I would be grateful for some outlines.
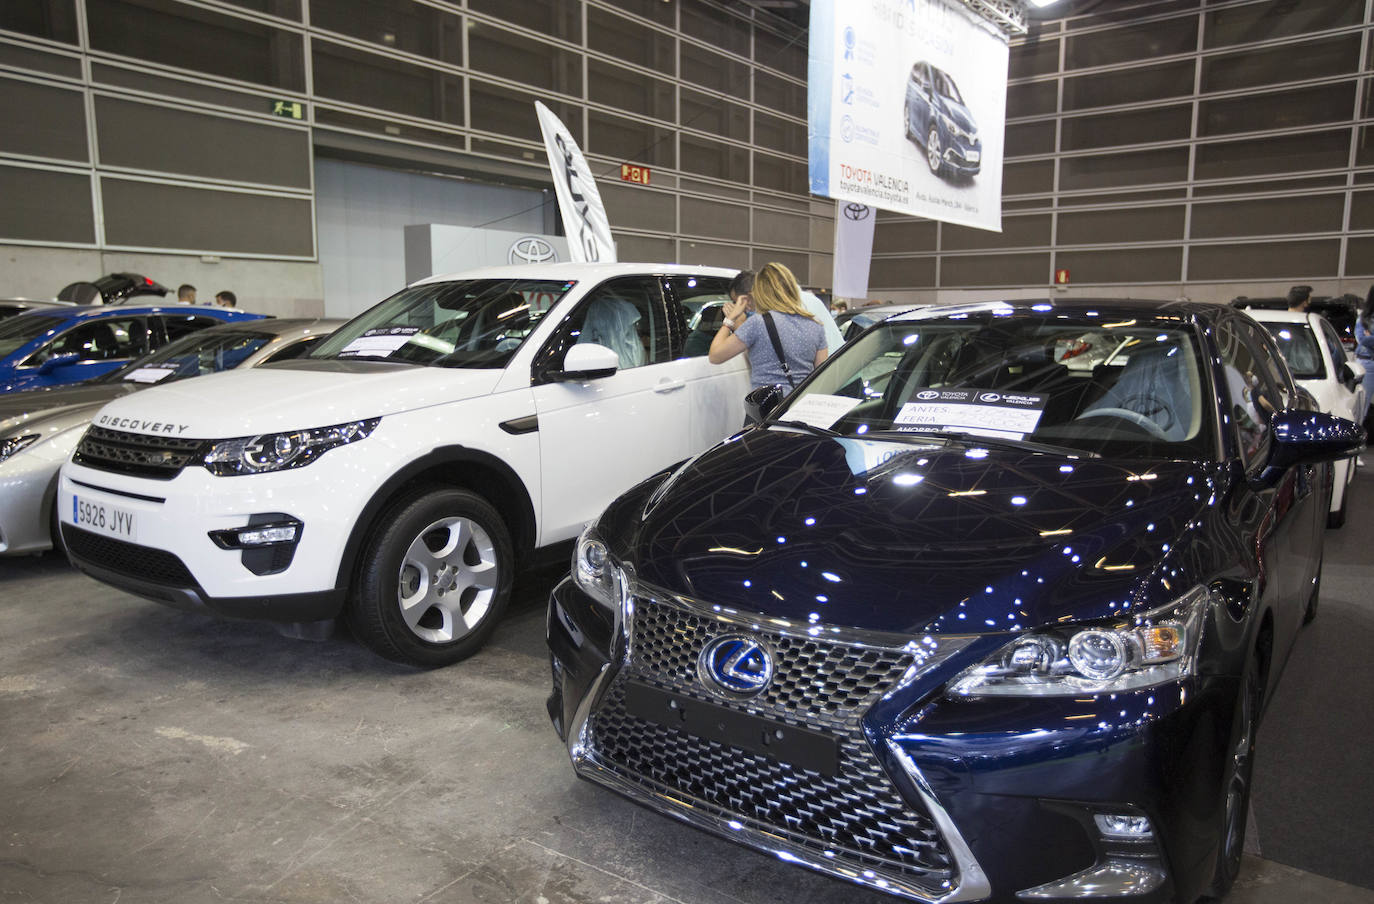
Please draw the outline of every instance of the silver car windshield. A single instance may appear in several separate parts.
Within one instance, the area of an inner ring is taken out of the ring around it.
[[[985,312],[886,321],[852,342],[781,406],[772,420],[797,422],[846,436],[881,434],[927,440],[940,434],[1052,447],[1077,454],[1210,459],[1215,453],[1212,425],[1216,406],[1202,372],[1194,330],[1185,322],[1160,318],[1103,323],[1057,315],[1027,316]]]
[[[503,368],[553,306],[575,285],[574,281],[522,279],[481,279],[428,283],[409,287],[342,326],[308,356],[312,359],[369,359],[429,366],[464,368]]]

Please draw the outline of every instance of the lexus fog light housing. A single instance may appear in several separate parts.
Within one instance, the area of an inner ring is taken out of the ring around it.
[[[16,436],[11,436],[0,439],[0,462],[2,462],[39,439],[40,435],[35,433]]]
[[[1012,695],[1042,696],[1123,691],[1152,686],[1193,674],[1207,606],[1212,598],[1206,588],[1197,587],[1177,601],[1141,615],[1130,624],[1064,626],[1017,637],[981,663],[966,670],[952,684],[949,693],[962,696]]]
[[[208,470],[219,477],[273,472],[305,466],[329,450],[368,437],[380,422],[380,417],[326,427],[237,438],[214,442],[203,460]]]
[[[1145,840],[1153,838],[1153,829],[1148,817],[1130,813],[1096,813],[1093,819],[1099,832],[1105,839]]]
[[[629,598],[629,582],[625,571],[614,561],[605,542],[597,536],[594,525],[589,525],[582,533],[576,545],[572,574],[575,582],[581,589],[598,602],[614,611],[620,611]]]

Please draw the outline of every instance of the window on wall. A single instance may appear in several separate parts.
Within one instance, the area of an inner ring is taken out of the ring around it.
[[[714,96],[704,94],[683,86],[680,90],[680,124],[685,128],[708,133],[726,139],[747,143],[750,138],[750,116],[748,108]]]
[[[509,0],[468,0],[467,5],[470,10],[498,18],[552,37],[575,43],[581,42],[581,4],[564,0],[522,0],[516,3]]]
[[[1351,34],[1270,48],[1257,48],[1229,54],[1209,56],[1203,59],[1201,87],[1202,92],[1238,90],[1278,83],[1299,81],[1357,72],[1359,68],[1360,34]]]
[[[660,0],[604,0],[607,4],[671,28],[675,26],[676,20],[676,8],[674,4],[665,3]],[[554,0],[554,2],[566,2],[566,0]],[[589,7],[588,13],[595,11]]]
[[[758,111],[754,115],[754,141],[757,146],[796,156],[807,156],[807,143],[806,126]]]
[[[575,52],[530,39],[506,30],[475,23],[469,30],[468,45],[473,69],[484,73],[573,96],[582,96],[581,56]]]
[[[1272,0],[1268,3],[1244,5],[1207,12],[1204,29],[1205,45],[1209,48],[1264,41],[1306,33],[1362,24],[1363,4],[1349,0]]]
[[[597,60],[588,59],[587,63],[588,73],[588,98],[591,102],[616,108],[671,123],[676,117],[674,85],[670,82]]]
[[[1311,170],[1343,168],[1348,164],[1350,135],[1348,128],[1268,138],[1250,138],[1245,140],[1199,144],[1196,150],[1196,179],[1232,178],[1270,174],[1285,174]]]
[[[781,113],[802,117],[807,117],[807,90],[806,86],[770,74],[756,68],[753,75],[754,81],[754,99],[755,103]]]
[[[524,139],[542,144],[542,133],[533,103],[539,99],[563,121],[579,145],[584,145],[581,108],[573,105],[483,82],[473,80],[469,87],[471,106],[470,124],[473,129]]]
[[[368,53],[316,39],[313,43],[314,92],[320,96],[386,111],[459,125],[463,124],[462,80],[458,76],[404,61]]]
[[[694,135],[682,134],[680,138],[680,170],[704,176],[744,183],[749,181],[749,152],[747,148],[729,144]]]
[[[1058,92],[1056,81],[1041,81],[1008,86],[1006,113],[1009,119],[1019,117],[1052,114],[1056,112]]]
[[[680,59],[680,77],[684,80],[732,96],[741,95],[749,89],[749,67],[745,64],[697,46],[685,43],[681,44]]]
[[[1016,79],[1056,73],[1059,67],[1059,41],[1039,39],[1014,46],[1009,49],[1009,79]]]
[[[1199,105],[1199,136],[1205,136],[1301,127],[1315,124],[1348,121],[1354,113],[1356,83],[1352,81],[1307,88],[1206,101]]]
[[[1192,108],[1190,104],[1178,104],[1172,106],[1133,110],[1127,112],[1063,118],[1062,124],[1061,148],[1066,151],[1092,149],[1112,146],[1186,140],[1191,136]]]
[[[76,44],[78,39],[74,0],[4,0],[0,5],[0,29],[69,44]]]
[[[1191,96],[1194,89],[1195,61],[1191,59],[1112,72],[1106,72],[1064,79],[1064,107],[1066,111],[1121,104],[1157,101],[1177,97]]]
[[[763,28],[756,28],[754,33],[755,47],[754,60],[756,64],[767,67],[802,80],[807,79],[807,44],[805,32],[790,37],[781,35]]]
[[[673,36],[634,21],[594,7],[587,7],[587,41],[589,49],[620,61],[637,65],[670,75],[675,73],[675,40]]]
[[[754,156],[753,179],[755,187],[791,194],[806,194],[809,189],[809,180],[806,164],[755,152]]]
[[[311,6],[311,25],[382,46],[456,65],[462,64],[462,40],[461,21],[459,17],[410,0],[330,0],[326,3],[316,3]]]
[[[285,30],[169,0],[85,0],[91,49],[202,73],[294,91],[305,90],[302,36]]]
[[[1197,15],[1180,17],[1150,22],[1134,23],[1123,27],[1070,36],[1067,40],[1065,55],[1065,69],[1076,69],[1124,63],[1139,60],[1151,60],[1159,57],[1194,52],[1197,47]]]
[[[614,158],[661,167],[676,168],[675,131],[644,122],[596,110],[588,110],[589,125],[586,146],[588,152]]]
[[[680,31],[685,35],[717,47],[722,50],[747,58],[750,53],[750,25],[748,20],[735,17],[714,6],[710,6],[700,0],[679,0],[680,12]]]
[[[1177,147],[1087,156],[1064,157],[1060,162],[1060,191],[1124,187],[1145,184],[1187,181],[1188,172],[1189,148]]]

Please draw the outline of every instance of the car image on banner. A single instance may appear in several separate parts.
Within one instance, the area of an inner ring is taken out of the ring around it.
[[[955,83],[948,74],[927,62],[922,61],[913,65],[907,81],[904,117],[907,138],[924,146],[928,167],[937,176],[972,178],[980,172],[982,147],[975,121]]]

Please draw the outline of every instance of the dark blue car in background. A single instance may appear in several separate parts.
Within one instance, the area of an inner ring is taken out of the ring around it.
[[[0,393],[70,384],[98,377],[173,340],[196,330],[226,322],[259,319],[264,316],[221,307],[172,304],[146,306],[128,304],[116,306],[57,306],[29,311],[0,321]]]
[[[814,372],[785,402],[770,386],[750,394],[763,423],[628,491],[583,532],[570,576],[551,595],[547,626],[554,686],[547,707],[578,774],[662,813],[832,876],[919,901],[1191,900],[1228,889],[1240,866],[1258,726],[1302,623],[1316,616],[1331,462],[1363,447],[1357,425],[1309,410],[1268,333],[1241,311],[1197,303],[1055,301],[942,307],[903,314],[873,326]],[[1087,335],[1108,352],[1091,368],[1061,360],[1063,348]]]
[[[904,109],[905,133],[907,138],[924,146],[930,171],[938,176],[956,175],[967,178],[978,174],[981,168],[982,146],[976,123],[953,79],[944,71],[923,60],[913,65],[907,80]]]

